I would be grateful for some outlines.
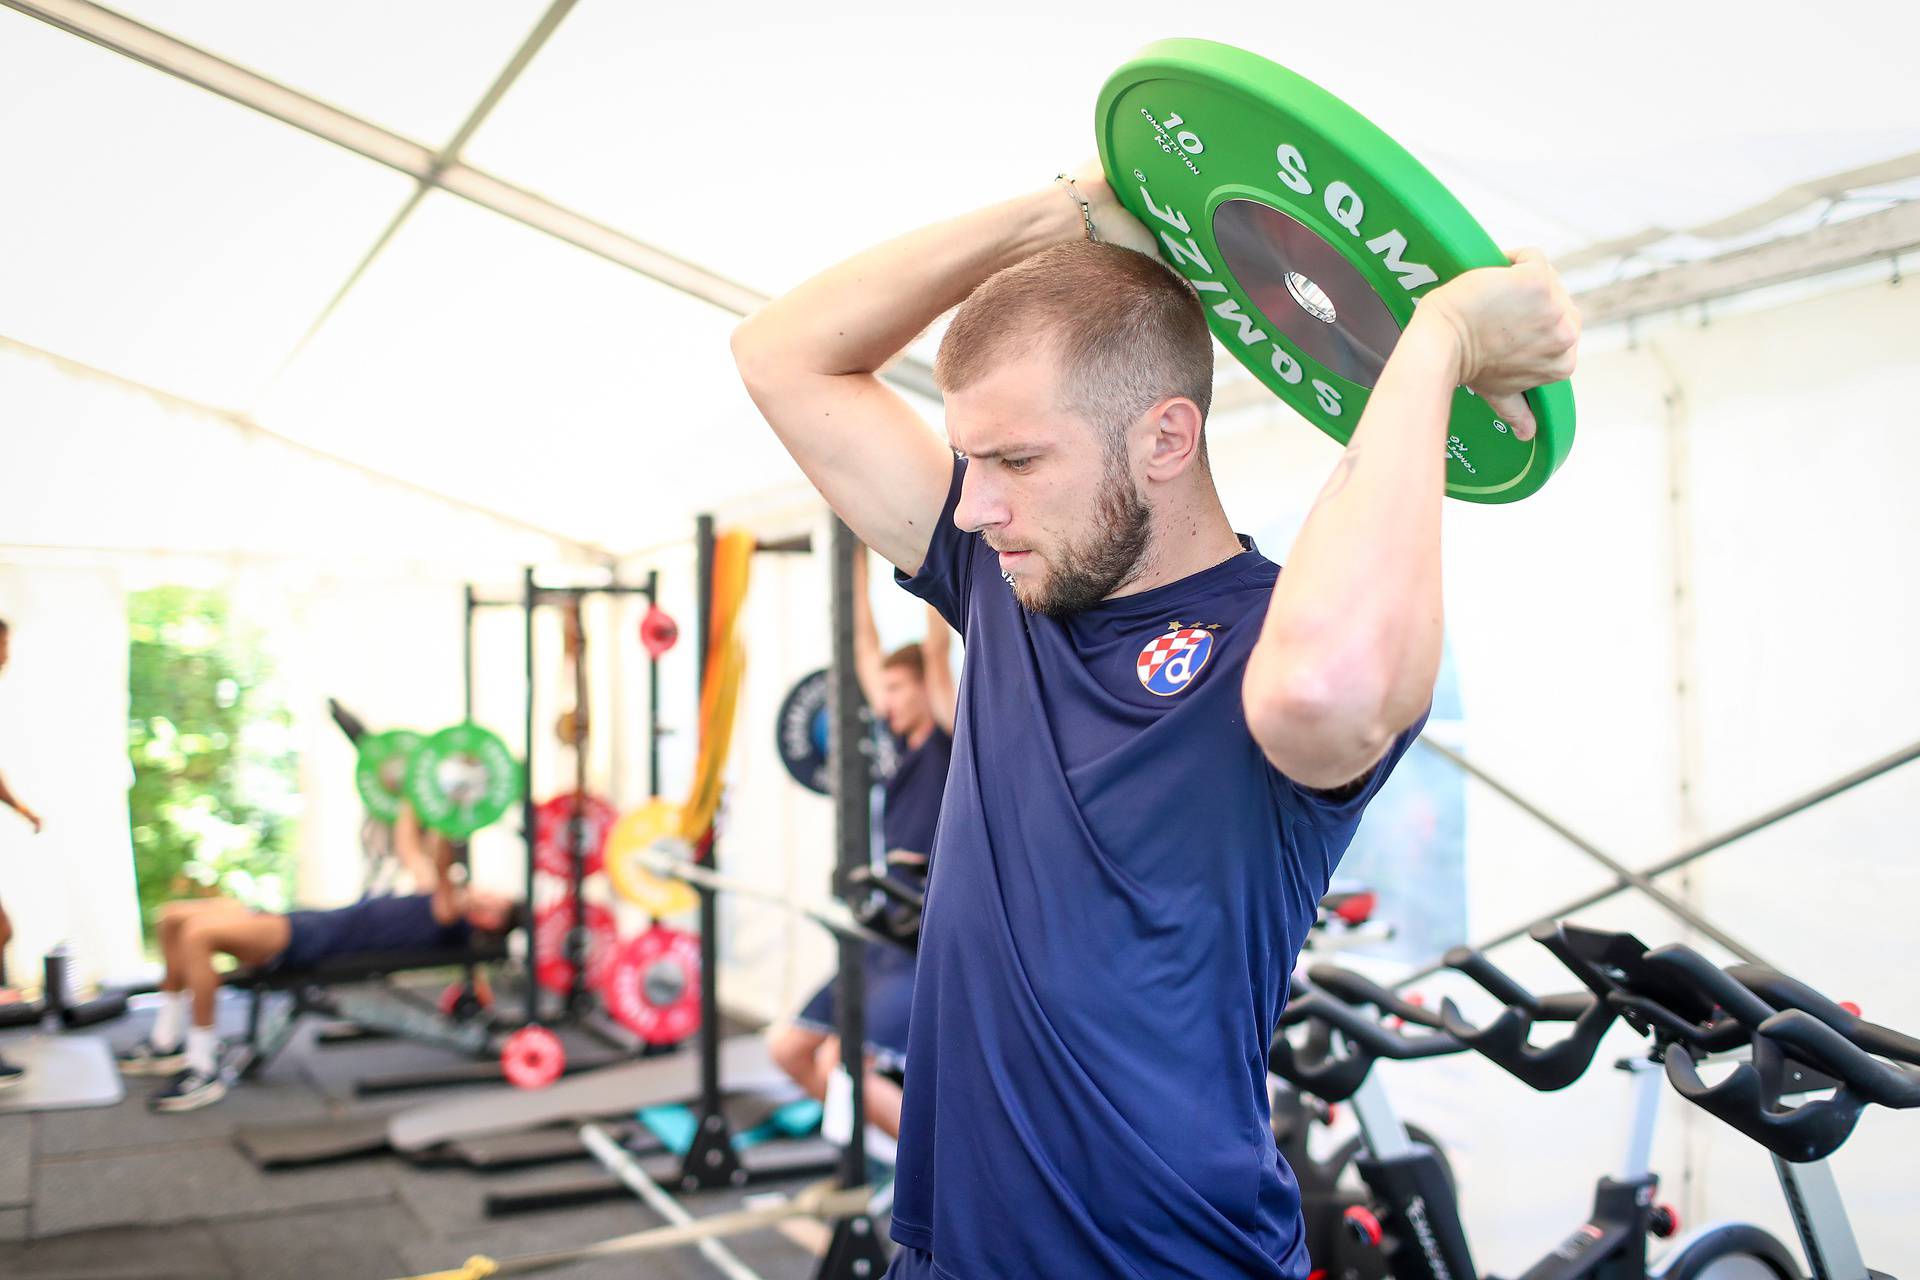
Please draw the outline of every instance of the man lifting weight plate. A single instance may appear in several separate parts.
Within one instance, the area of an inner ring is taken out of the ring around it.
[[[1306,1276],[1297,1190],[1267,1131],[1266,1056],[1294,960],[1363,811],[1425,720],[1442,645],[1441,522],[1457,388],[1466,387],[1527,447],[1546,426],[1536,389],[1569,377],[1579,325],[1567,293],[1537,254],[1443,278],[1389,307],[1399,328],[1363,396],[1342,395],[1358,422],[1293,545],[1285,572],[1231,528],[1216,490],[1206,437],[1219,292],[1168,268],[1164,239],[1128,212],[1097,168],[884,243],[807,281],[742,323],[732,343],[742,378],[770,425],[835,511],[965,638],[950,775],[935,843],[911,1020],[893,1227],[895,1278]],[[877,374],[946,310],[958,307],[935,362],[946,404],[942,439]],[[1208,126],[1186,117],[1169,137],[1203,144]]]

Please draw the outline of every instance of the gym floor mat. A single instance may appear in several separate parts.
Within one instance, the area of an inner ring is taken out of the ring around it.
[[[565,1080],[545,1090],[530,1092],[506,1087],[461,1099],[435,1103],[395,1114],[389,1133],[394,1148],[403,1152],[477,1136],[525,1129],[571,1119],[619,1115],[646,1106],[686,1101],[699,1092],[699,1061],[689,1049],[673,1055],[612,1066]],[[762,1037],[739,1036],[721,1043],[720,1082],[726,1091],[761,1091],[780,1087],[788,1078],[772,1063]]]
[[[118,1149],[162,1146],[197,1141],[226,1141],[238,1127],[270,1120],[303,1122],[317,1120],[328,1114],[325,1101],[297,1083],[274,1080],[248,1082],[232,1089],[219,1104],[196,1111],[162,1114],[149,1110],[146,1099],[168,1082],[164,1077],[128,1077],[123,1080],[128,1104],[117,1107],[43,1114],[36,1126],[37,1147],[42,1158],[84,1155]]]
[[[43,1034],[36,1031],[11,1033],[0,1040],[0,1053],[27,1072],[21,1082],[0,1093],[0,1113],[36,1112],[77,1108],[111,1107],[126,1096],[109,1042],[101,1036],[66,1033]]]
[[[323,1116],[308,1120],[242,1125],[233,1130],[233,1142],[237,1149],[261,1169],[276,1169],[312,1165],[383,1152],[389,1149],[387,1134],[388,1115],[378,1113],[366,1115]]]

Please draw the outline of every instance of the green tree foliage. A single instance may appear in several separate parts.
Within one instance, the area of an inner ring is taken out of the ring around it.
[[[258,636],[229,618],[226,598],[218,592],[165,586],[130,595],[130,691],[129,750],[134,776],[129,802],[136,872],[143,919],[150,920],[154,906],[171,898],[222,893],[267,910],[285,909],[292,884],[292,856],[298,821],[297,758],[292,748],[291,719]]]

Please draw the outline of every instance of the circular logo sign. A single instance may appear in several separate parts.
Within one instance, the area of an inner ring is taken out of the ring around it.
[[[831,720],[829,671],[821,669],[804,676],[787,694],[777,715],[776,743],[782,761],[792,778],[808,789],[823,795],[830,792],[829,756]],[[892,735],[870,720],[869,729],[871,775],[874,782],[885,782],[898,767],[899,749]]]

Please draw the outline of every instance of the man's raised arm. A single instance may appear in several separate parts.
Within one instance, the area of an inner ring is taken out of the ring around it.
[[[951,649],[952,631],[937,609],[929,604],[926,610],[927,620],[925,637],[922,644],[925,685],[933,716],[940,729],[949,735],[953,734],[957,711],[957,684],[952,668]]]
[[[863,546],[856,549],[852,566],[853,618],[853,647],[856,675],[867,706],[877,714],[881,705],[883,656],[869,595],[870,585],[868,549]]]
[[[756,404],[815,487],[862,541],[907,573],[919,571],[950,486],[953,457],[943,442],[876,373],[936,320],[993,274],[1051,246],[1085,234],[1079,207],[1066,191],[1051,187],[902,236],[829,269],[760,309],[734,331],[732,347],[741,375]],[[1118,208],[1102,181],[1081,179],[1080,193],[1093,202],[1095,220],[1109,207],[1119,223]]]
[[[1429,703],[1437,674],[1442,643],[1441,522],[1448,415],[1456,385],[1476,389],[1524,440],[1535,431],[1522,392],[1571,375],[1579,329],[1578,315],[1554,273],[1536,253],[1522,252],[1510,267],[1471,271],[1424,297],[1380,376],[1352,439],[1296,538],[1276,588],[1242,688],[1249,729],[1275,767],[1302,786],[1336,789],[1365,774]]]

